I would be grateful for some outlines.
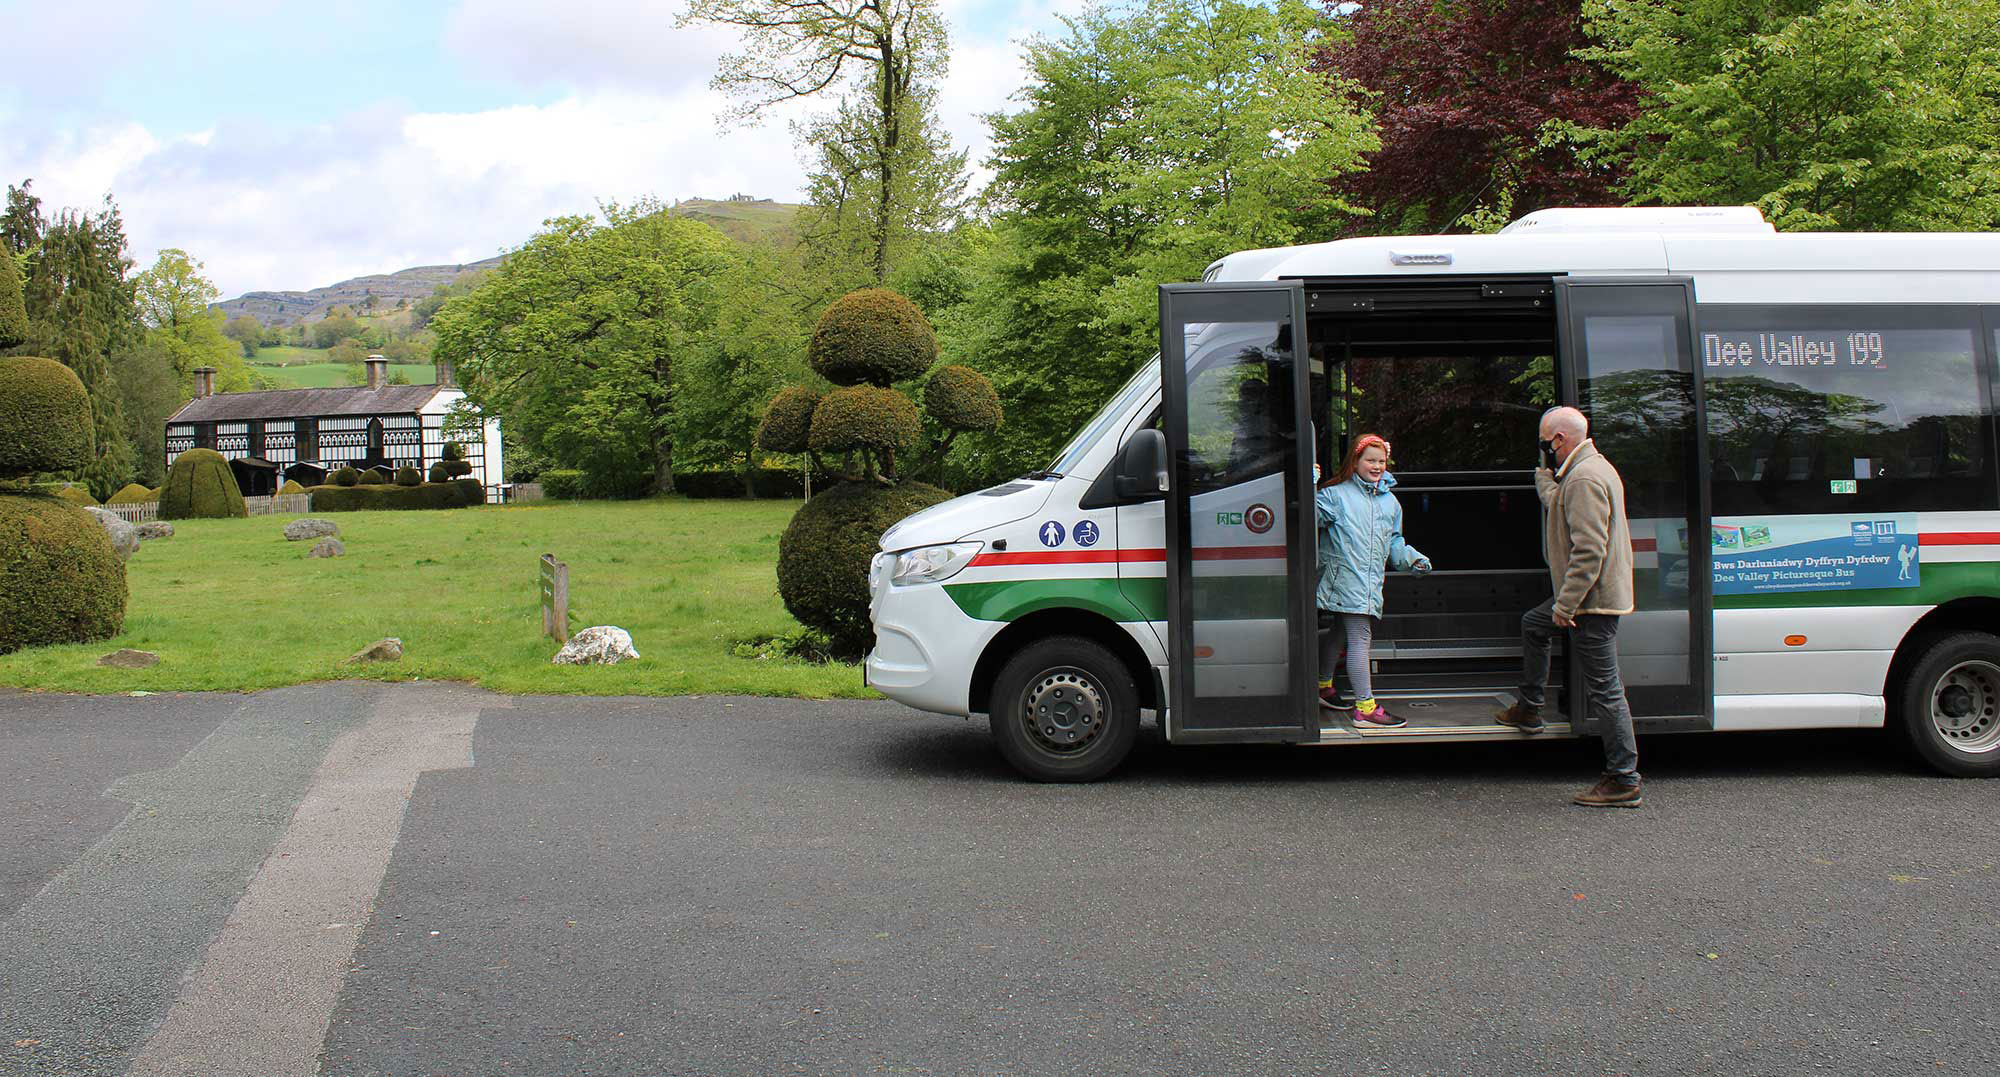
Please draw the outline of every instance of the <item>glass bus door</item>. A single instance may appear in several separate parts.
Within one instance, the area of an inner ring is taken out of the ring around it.
[[[1169,458],[1165,521],[1170,677],[1168,739],[1181,742],[1318,740],[1313,593],[1316,549],[1312,499],[1304,291],[1298,282],[1163,285],[1161,293],[1163,415]]]
[[[1623,477],[1634,556],[1635,611],[1621,620],[1618,638],[1621,673],[1634,717],[1642,728],[1712,728],[1711,554],[1704,412],[1700,364],[1695,363],[1691,322],[1693,291],[1690,280],[1646,281],[1575,279],[1557,282],[1561,399],[1586,413],[1593,442]],[[1597,728],[1583,703],[1580,663],[1572,655],[1566,709],[1579,732]]]

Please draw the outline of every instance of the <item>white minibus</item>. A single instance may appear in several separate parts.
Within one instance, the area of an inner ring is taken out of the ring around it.
[[[1539,416],[1557,403],[1579,406],[1627,487],[1638,609],[1620,625],[1621,668],[1639,731],[1897,727],[1926,762],[1951,775],[2000,775],[2000,469],[1996,464],[1993,382],[2000,345],[2000,234],[1777,234],[1753,208],[1548,209],[1493,234],[1360,239],[1228,255],[1196,282],[1161,287],[1161,348],[1042,471],[924,510],[889,529],[870,568],[875,645],[865,662],[867,684],[915,708],[951,715],[988,714],[997,748],[1022,773],[1043,780],[1096,779],[1124,759],[1148,710],[1172,744],[1268,741],[1334,745],[1520,738],[1492,720],[1520,679],[1519,616],[1551,594],[1533,478]],[[1410,724],[1362,729],[1317,702],[1313,464],[1332,469],[1352,439],[1373,431],[1391,440],[1407,539],[1435,564],[1426,576],[1390,574],[1373,650],[1374,687]],[[1592,735],[1570,659],[1559,654],[1551,679],[1552,735]]]

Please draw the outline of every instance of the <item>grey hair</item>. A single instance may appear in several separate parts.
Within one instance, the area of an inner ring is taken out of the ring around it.
[[[1580,410],[1569,406],[1559,406],[1545,411],[1540,425],[1551,433],[1561,433],[1573,443],[1579,443],[1588,436],[1588,420]]]

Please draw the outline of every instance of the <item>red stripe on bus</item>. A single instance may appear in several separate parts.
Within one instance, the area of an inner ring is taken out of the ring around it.
[[[1159,548],[1124,550],[1033,551],[1014,553],[981,553],[969,563],[970,567],[1063,564],[1091,564],[1164,562],[1166,550]],[[1286,558],[1289,552],[1285,546],[1254,546],[1250,547],[1204,547],[1193,550],[1193,559],[1202,561]]]
[[[1977,545],[2000,545],[2000,532],[1930,532],[1920,534],[1920,545],[1929,546]]]

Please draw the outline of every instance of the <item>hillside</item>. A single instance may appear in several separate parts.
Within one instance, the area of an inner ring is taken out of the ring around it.
[[[372,294],[378,311],[392,310],[400,300],[416,301],[431,295],[437,287],[457,279],[461,274],[495,268],[502,260],[501,256],[472,263],[413,267],[392,273],[359,277],[306,291],[254,291],[213,305],[228,315],[251,314],[268,326],[282,327],[322,318],[332,307],[343,304],[359,312]],[[668,212],[704,222],[741,243],[781,247],[797,242],[793,224],[798,205],[739,196],[726,200],[690,199],[676,203]]]

